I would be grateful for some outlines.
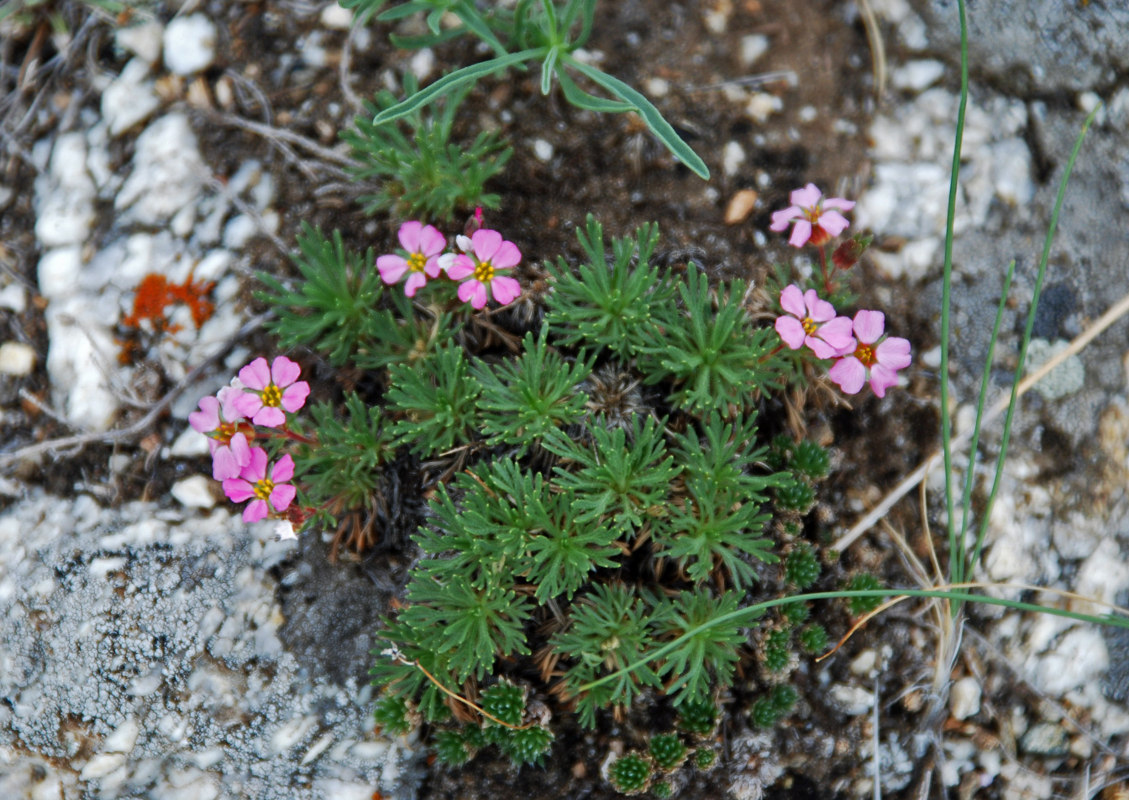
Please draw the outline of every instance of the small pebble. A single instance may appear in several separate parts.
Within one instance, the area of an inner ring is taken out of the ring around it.
[[[554,154],[554,149],[551,143],[544,139],[539,138],[532,141],[532,147],[535,157],[540,161],[547,164],[552,158]]]
[[[101,102],[102,115],[108,126],[111,137],[116,137],[142,122],[154,113],[160,105],[160,101],[156,94],[153,81],[149,80],[149,64],[141,58],[133,58],[103,92]]]
[[[336,30],[348,30],[352,23],[353,15],[351,10],[342,6],[338,2],[333,2],[324,7],[320,15],[320,20],[321,24],[328,28]]]
[[[768,50],[770,42],[768,36],[761,34],[744,35],[740,41],[739,57],[743,67],[750,67]]]
[[[36,355],[34,349],[25,343],[11,341],[0,344],[0,373],[20,377],[29,375],[33,371],[36,360]]]
[[[960,720],[964,720],[978,713],[980,709],[981,690],[979,681],[971,675],[956,681],[951,688],[949,702],[950,712],[953,718]]]
[[[193,14],[183,17],[177,17],[170,21],[163,36],[165,66],[176,75],[188,76],[212,66],[215,56],[217,32],[214,24],[203,14]]]
[[[725,146],[723,150],[723,171],[726,176],[731,177],[735,175],[740,167],[746,161],[746,155],[744,149],[735,141],[730,141]]]
[[[171,491],[172,497],[186,507],[195,508],[211,508],[215,506],[216,501],[212,491],[213,481],[202,475],[195,475],[173,484]]]
[[[932,60],[911,61],[892,71],[891,76],[891,83],[896,89],[914,92],[920,92],[932,85],[944,75],[945,67],[940,61]]]
[[[115,39],[118,46],[133,53],[150,65],[156,63],[160,56],[164,30],[161,24],[155,21],[151,21],[128,27],[118,28],[115,34]]]
[[[735,193],[727,205],[724,218],[725,223],[730,225],[737,224],[747,219],[755,206],[759,194],[753,189],[743,189]]]

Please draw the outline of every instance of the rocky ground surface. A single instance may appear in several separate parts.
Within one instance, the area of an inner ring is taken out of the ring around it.
[[[323,188],[343,179],[335,129],[347,118],[346,14],[335,6],[278,5],[251,13],[218,3],[115,22],[70,7],[71,39],[36,44],[34,35],[2,36],[5,175],[0,178],[0,407],[3,512],[0,516],[0,797],[316,798],[455,796],[426,772],[417,746],[373,731],[365,675],[375,624],[396,590],[371,563],[328,566],[324,541],[277,542],[269,525],[245,527],[201,473],[206,442],[184,428],[188,412],[258,351],[253,270],[280,271],[303,207],[296,174]],[[899,399],[927,416],[935,411],[940,261],[957,86],[955,4],[938,0],[873,0],[869,4],[811,3],[774,21],[770,2],[666,4],[655,20],[688,27],[746,74],[781,71],[792,76],[790,89],[729,88],[724,102],[741,105],[748,128],[718,146],[716,185],[652,200],[643,178],[614,187],[624,228],[658,216],[678,244],[708,248],[724,272],[750,253],[774,253],[764,232],[769,207],[811,176],[859,198],[854,221],[878,235],[860,294],[913,332],[920,359]],[[1129,769],[1127,638],[1054,618],[974,609],[949,686],[933,695],[927,674],[909,674],[883,640],[927,652],[933,642],[907,613],[843,653],[839,668],[814,667],[839,715],[840,730],[793,730],[730,742],[732,796],[861,796],[871,791],[875,745],[884,795],[936,796],[943,782],[962,796],[1083,797],[1120,781]],[[972,8],[972,79],[955,249],[954,381],[958,426],[967,423],[1003,271],[1013,257],[1020,264],[992,367],[993,388],[1007,386],[1059,178],[1085,115],[1100,98],[1106,103],[1082,149],[1060,223],[1031,350],[1045,355],[1073,339],[1129,290],[1123,218],[1129,199],[1129,91],[1124,63],[1129,14],[1116,4],[1019,1]],[[1129,540],[1129,347],[1124,320],[1110,328],[1024,399],[986,550],[985,578],[1074,590],[1087,597],[1125,603],[1129,582],[1123,550]],[[843,463],[862,463],[836,484],[844,528],[932,448],[934,432],[909,429],[889,397],[869,404],[844,441]],[[184,307],[174,335],[136,339],[138,358],[123,366],[120,322],[151,272],[178,286],[215,281],[215,314],[198,326]],[[886,563],[891,580],[913,579],[885,530],[874,530],[849,547],[857,563]],[[799,739],[826,743],[828,784],[777,779],[805,772],[782,755]],[[763,194],[745,237],[718,234],[727,200],[741,187]],[[270,147],[234,147],[237,113],[259,89],[256,77],[283,85],[243,127]],[[537,187],[549,180],[554,148],[530,139],[521,168]],[[844,35],[843,64],[828,64],[803,37],[815,17],[827,37]],[[886,55],[874,79],[863,32],[870,11]],[[867,447],[894,418],[907,456]],[[670,90],[671,81],[643,63],[634,79],[654,95]],[[892,519],[922,559],[917,511]],[[645,4],[623,3],[616,24],[647,26]],[[375,59],[371,33],[349,38],[356,64]],[[486,795],[473,766],[461,779],[466,798]],[[925,729],[921,710],[935,695],[948,698]],[[329,202],[313,209],[324,222],[350,213]],[[418,54],[405,66],[427,78],[435,64]],[[838,70],[855,76],[853,85],[826,92]],[[555,157],[577,157],[582,148],[562,139]],[[878,108],[867,107],[877,79],[886,81]],[[778,156],[803,142],[808,146],[797,162]],[[573,785],[560,796],[601,796]],[[663,49],[644,35],[627,44]]]

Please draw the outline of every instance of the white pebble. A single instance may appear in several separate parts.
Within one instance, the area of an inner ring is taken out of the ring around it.
[[[95,187],[86,167],[87,145],[83,133],[70,133],[59,136],[52,147],[47,179],[36,182],[36,204],[37,218],[35,231],[41,245],[49,247],[83,243],[88,235],[96,219],[94,207]]]
[[[320,15],[320,20],[321,24],[328,28],[336,30],[348,30],[352,23],[353,15],[349,9],[342,7],[338,2],[330,2],[322,11]]]
[[[109,428],[120,406],[119,402],[107,384],[106,369],[116,362],[117,349],[108,326],[110,321],[98,319],[90,313],[89,302],[71,296],[66,302],[49,306],[46,315],[49,344],[47,369],[55,395],[55,402],[74,426],[102,432]]]
[[[17,376],[25,376],[30,374],[34,368],[36,357],[34,349],[25,343],[11,341],[0,344],[0,373]]]
[[[271,747],[277,753],[282,753],[288,750],[303,739],[317,723],[316,717],[307,715],[293,718],[278,729],[271,738]]]
[[[127,754],[132,751],[138,737],[140,730],[139,724],[131,717],[122,722],[106,739],[103,746],[105,751]]]
[[[155,121],[138,137],[134,159],[133,171],[122,187],[115,201],[115,208],[120,211],[128,209],[135,220],[143,224],[156,225],[169,219],[197,199],[207,171],[198,149],[197,140],[184,113],[172,113]]]
[[[154,64],[160,57],[163,33],[163,26],[154,20],[137,25],[117,29],[115,36],[116,43],[122,48],[131,52],[150,64]]]
[[[914,92],[920,92],[932,85],[944,74],[945,68],[941,61],[931,60],[918,60],[911,61],[892,71],[891,76],[891,83],[896,89]]]
[[[950,692],[949,704],[952,717],[958,720],[964,720],[978,713],[980,709],[981,690],[979,682],[976,678],[969,676],[956,681],[952,686]]]
[[[768,50],[770,42],[769,37],[762,34],[754,34],[743,36],[740,41],[739,57],[742,66],[747,67],[751,66]]]
[[[735,175],[740,167],[746,161],[746,155],[740,144],[735,141],[730,141],[725,146],[723,150],[723,171],[726,176],[731,177]]]
[[[668,96],[670,89],[670,83],[665,79],[658,77],[649,77],[644,82],[644,89],[649,96],[655,98],[662,98]]]
[[[99,754],[92,757],[83,768],[79,776],[81,780],[86,781],[104,777],[125,764],[125,755],[120,753]]]
[[[850,716],[857,716],[867,712],[873,706],[874,700],[873,693],[861,687],[836,684],[830,688],[830,697],[833,703],[841,712]]]
[[[536,158],[542,162],[547,163],[552,159],[554,152],[553,145],[545,139],[537,138],[532,143],[532,149]]]
[[[213,508],[216,502],[212,490],[212,481],[203,475],[195,475],[177,482],[172,486],[171,491],[172,497],[185,506],[191,508]]]
[[[783,100],[779,97],[767,93],[759,92],[751,95],[745,107],[745,113],[755,121],[759,123],[765,122],[769,116],[783,109]]]
[[[259,231],[259,227],[256,221],[248,215],[240,214],[228,221],[224,228],[222,239],[223,246],[231,250],[241,250]]]
[[[431,74],[435,67],[436,59],[433,51],[429,48],[422,48],[414,53],[409,62],[409,68],[412,74],[421,82],[427,79]]]
[[[148,80],[149,66],[142,58],[134,58],[125,67],[117,78],[102,92],[101,111],[109,129],[110,135],[116,137],[149,117],[160,106],[160,101],[155,92],[153,82]]]
[[[217,34],[214,24],[203,14],[193,14],[188,16],[174,18],[165,29],[163,39],[165,64],[172,73],[187,76],[208,68],[214,60]]]
[[[81,251],[77,245],[50,249],[41,256],[37,268],[38,285],[40,294],[49,300],[55,300],[76,292],[82,268]]]
[[[27,292],[23,285],[18,283],[12,283],[0,289],[0,308],[5,308],[16,312],[17,314],[22,313],[26,310],[27,302]]]

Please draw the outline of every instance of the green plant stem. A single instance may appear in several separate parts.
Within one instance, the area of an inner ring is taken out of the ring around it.
[[[636,662],[577,688],[576,694],[584,693],[642,668],[674,651],[690,639],[709,629],[724,625],[740,625],[751,622],[759,617],[769,608],[799,602],[856,597],[916,597],[948,599],[951,603],[980,602],[1021,611],[1046,613],[1088,623],[1103,624],[1129,629],[1129,617],[1111,615],[1099,616],[975,593],[945,589],[916,590],[887,588],[876,590],[854,590],[819,592],[793,595],[760,602],[721,615],[688,631],[663,645]]]
[[[943,457],[945,477],[945,499],[949,533],[950,579],[959,583],[964,577],[965,556],[963,539],[956,524],[955,507],[952,480],[952,425],[950,411],[949,357],[951,321],[952,253],[961,156],[968,92],[968,39],[965,0],[958,0],[961,39],[960,54],[960,95],[955,132],[946,221],[943,272],[941,320],[941,383],[940,390]],[[955,603],[953,609],[954,615],[958,607]]]

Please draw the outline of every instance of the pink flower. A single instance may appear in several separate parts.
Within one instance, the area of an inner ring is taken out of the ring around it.
[[[409,275],[405,284],[405,294],[409,297],[413,297],[417,290],[426,284],[428,277],[435,278],[440,274],[439,255],[446,247],[446,239],[435,227],[415,221],[409,221],[402,224],[398,232],[399,241],[408,254],[406,258],[398,254],[384,255],[377,258],[377,267],[384,283],[391,285],[399,282],[404,275]]]
[[[265,358],[259,357],[238,372],[239,380],[247,390],[237,400],[239,411],[256,425],[267,427],[276,427],[285,423],[286,418],[283,409],[291,414],[301,408],[310,392],[308,382],[296,380],[300,374],[300,366],[284,356],[279,356],[268,366]]]
[[[268,456],[263,448],[253,448],[250,453],[250,460],[238,477],[222,481],[225,494],[235,503],[252,500],[244,510],[242,517],[244,522],[255,522],[265,518],[273,511],[279,514],[288,507],[296,495],[296,488],[287,482],[293,477],[294,464],[290,454],[285,455],[271,467],[268,475]]]
[[[849,222],[835,209],[850,211],[856,203],[840,198],[828,198],[823,201],[821,192],[814,184],[810,183],[803,188],[793,191],[790,196],[791,207],[773,213],[770,229],[774,231],[784,231],[792,222],[796,222],[788,243],[798,248],[809,242],[813,245],[819,246],[825,243],[833,236],[839,235],[849,226]]]
[[[876,396],[884,398],[885,390],[897,382],[897,371],[906,367],[911,363],[911,348],[908,340],[897,337],[883,337],[884,327],[884,315],[879,311],[860,310],[855,316],[853,322],[853,332],[857,342],[853,351],[841,353],[842,357],[829,369],[829,377],[847,394],[856,394],[868,380]]]
[[[814,288],[802,293],[797,285],[791,284],[782,291],[780,302],[783,309],[790,314],[778,317],[775,323],[775,329],[790,349],[797,350],[806,344],[821,359],[833,358],[854,344],[851,335],[852,321],[846,316],[837,316],[834,307],[828,302],[819,298]]]
[[[496,301],[503,305],[510,303],[521,293],[521,287],[517,280],[511,277],[498,275],[499,271],[512,268],[520,262],[521,254],[516,245],[503,239],[499,232],[489,229],[479,229],[471,235],[467,252],[456,256],[448,262],[447,269],[448,276],[455,280],[467,279],[458,287],[458,298],[464,302],[470,302],[475,309],[481,309],[486,305],[488,288]]]
[[[192,428],[209,437],[209,446],[213,459],[213,478],[220,481],[238,476],[242,468],[249,463],[250,449],[247,436],[237,428],[245,417],[238,409],[238,398],[243,394],[232,386],[221,388],[217,396],[206,396],[199,401],[199,411],[190,413],[189,421]]]

